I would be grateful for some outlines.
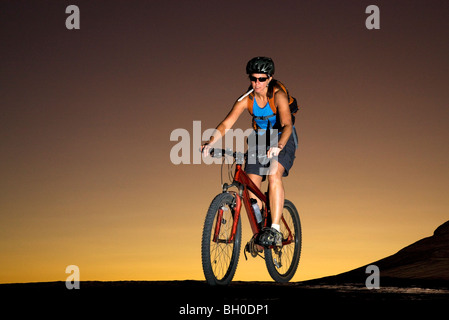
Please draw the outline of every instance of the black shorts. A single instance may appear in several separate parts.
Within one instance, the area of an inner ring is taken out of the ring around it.
[[[248,160],[245,165],[245,172],[248,174],[255,174],[263,177],[263,181],[265,181],[271,161],[268,159],[259,159],[255,154],[266,154],[266,151],[258,150],[257,147],[253,148],[249,147],[248,152]],[[298,143],[297,134],[295,128],[293,128],[293,131],[286,144],[277,157],[277,161],[283,166],[285,170],[283,174],[284,177],[288,176],[290,170],[293,165],[295,158],[295,154],[297,147]]]

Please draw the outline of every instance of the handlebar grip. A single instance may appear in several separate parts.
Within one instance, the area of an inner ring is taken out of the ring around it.
[[[215,157],[218,158],[223,156],[224,155],[223,153],[223,149],[213,148],[211,148],[209,152],[209,153],[211,157]],[[203,148],[201,146],[199,149],[199,152],[203,152]]]
[[[223,150],[221,149],[216,148],[212,148],[209,153],[210,153],[211,157],[218,158],[222,157],[224,154],[223,155]]]
[[[238,159],[246,157],[246,154],[248,153],[241,153],[233,152],[232,150],[216,148],[212,148],[209,150],[209,154],[211,157],[218,158],[223,157],[226,155],[233,157],[236,159],[238,158]],[[200,147],[200,152],[202,152],[201,148]]]

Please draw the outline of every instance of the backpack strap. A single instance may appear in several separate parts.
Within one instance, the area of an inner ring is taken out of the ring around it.
[[[282,82],[278,81],[277,81],[276,85],[278,86],[279,90],[281,90],[286,94],[288,99],[288,103],[289,105],[293,103],[294,98],[289,94],[288,90],[284,84]]]
[[[251,116],[253,116],[253,104],[254,96],[254,92],[253,92],[248,95],[248,99],[247,108]]]
[[[276,115],[277,111],[277,109],[275,103],[275,89],[273,85],[272,89],[273,93],[272,92],[271,98],[268,99],[268,102],[272,111],[274,112],[272,113]]]

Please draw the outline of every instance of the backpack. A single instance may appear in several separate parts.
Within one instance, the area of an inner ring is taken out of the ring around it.
[[[274,100],[275,96],[275,89],[277,88],[282,91],[286,93],[288,98],[290,110],[292,118],[292,123],[294,126],[295,120],[295,116],[299,109],[296,98],[292,97],[289,93],[287,87],[279,81],[273,79],[270,84],[268,91],[268,101],[270,106],[275,116],[277,111]],[[264,117],[259,117],[255,116],[252,112],[254,97],[254,92],[250,92],[252,93],[247,94],[249,99],[248,100],[248,110],[252,117],[252,123],[254,130],[259,129],[255,120],[267,120],[274,115]],[[280,128],[280,121],[278,116],[274,128]],[[251,90],[252,88],[250,85],[249,89]]]

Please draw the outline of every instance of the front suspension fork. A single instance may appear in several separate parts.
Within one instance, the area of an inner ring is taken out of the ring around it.
[[[223,218],[223,211],[224,211],[222,207],[218,210],[218,214],[215,228],[214,233],[213,241],[219,243],[232,243],[234,240],[237,229],[240,216],[241,206],[242,202],[240,196],[236,193],[234,193],[234,199],[235,203],[230,209],[232,210],[233,216],[233,223],[230,237],[227,239],[221,239],[219,238],[221,226],[222,226]]]

